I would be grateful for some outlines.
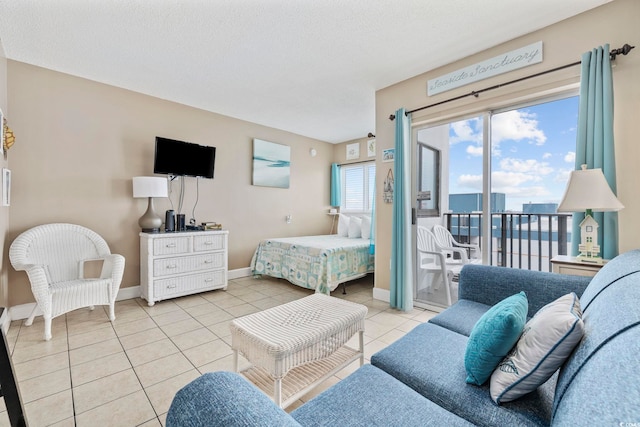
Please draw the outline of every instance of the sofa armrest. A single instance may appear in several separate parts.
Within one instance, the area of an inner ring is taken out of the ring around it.
[[[274,403],[263,393],[237,373],[219,371],[205,374],[185,386],[175,395],[168,412],[166,420],[166,427],[226,427],[259,425],[300,426],[292,417]]]
[[[459,277],[459,299],[470,300],[492,306],[503,299],[522,291],[527,294],[529,305],[528,317],[533,316],[540,308],[567,293],[574,292],[580,297],[590,282],[591,277],[585,277],[501,267],[468,264],[463,267]]]

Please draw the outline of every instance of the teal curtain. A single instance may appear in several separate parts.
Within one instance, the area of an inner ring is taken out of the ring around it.
[[[403,108],[397,111],[395,115],[396,119],[394,165],[395,180],[393,194],[392,237],[391,259],[390,302],[391,307],[407,311],[413,309],[413,291],[411,221],[410,179],[411,173],[410,163],[411,131],[411,119],[406,114]]]
[[[372,255],[376,254],[375,253],[375,219],[376,215],[375,208],[375,198],[376,200],[375,183],[374,186],[374,192],[371,204],[372,204],[371,209],[371,213],[370,236],[370,242],[369,253]]]
[[[341,199],[340,166],[336,163],[332,163],[331,168],[331,182],[330,205],[333,206],[341,206]]]
[[[580,170],[582,164],[586,164],[588,169],[601,168],[613,192],[617,194],[614,148],[613,125],[613,85],[611,63],[608,43],[583,54],[581,68],[580,102],[577,135],[575,169]],[[618,255],[618,219],[617,212],[594,212],[593,216],[600,226],[598,236],[598,244],[601,249],[601,256],[606,259],[611,259]],[[584,213],[576,213],[573,217],[572,240],[572,253],[577,256],[580,232],[579,224],[584,218]]]

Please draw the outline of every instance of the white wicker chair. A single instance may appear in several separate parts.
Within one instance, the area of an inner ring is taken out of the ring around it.
[[[9,252],[10,262],[17,271],[27,271],[33,294],[37,304],[25,324],[31,325],[39,307],[44,315],[44,339],[48,341],[51,337],[51,320],[60,315],[79,308],[100,305],[109,305],[109,317],[112,323],[115,319],[115,302],[124,271],[125,260],[122,255],[112,254],[105,240],[95,232],[79,225],[58,223],[37,226],[22,233],[12,243]],[[84,269],[85,261],[103,260],[100,278],[85,278]]]

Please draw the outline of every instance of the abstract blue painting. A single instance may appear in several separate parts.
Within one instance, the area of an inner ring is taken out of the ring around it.
[[[254,138],[253,143],[253,185],[283,188],[289,188],[290,182],[290,147],[285,145],[270,142]]]

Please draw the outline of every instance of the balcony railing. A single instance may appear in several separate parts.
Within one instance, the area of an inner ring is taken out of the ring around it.
[[[572,214],[491,213],[490,264],[500,266],[542,271],[551,271],[551,265],[550,260],[557,255],[566,255],[571,240],[570,225],[572,218]],[[475,243],[482,248],[486,243],[483,238],[482,225],[482,213],[445,213],[447,227],[457,241]]]

